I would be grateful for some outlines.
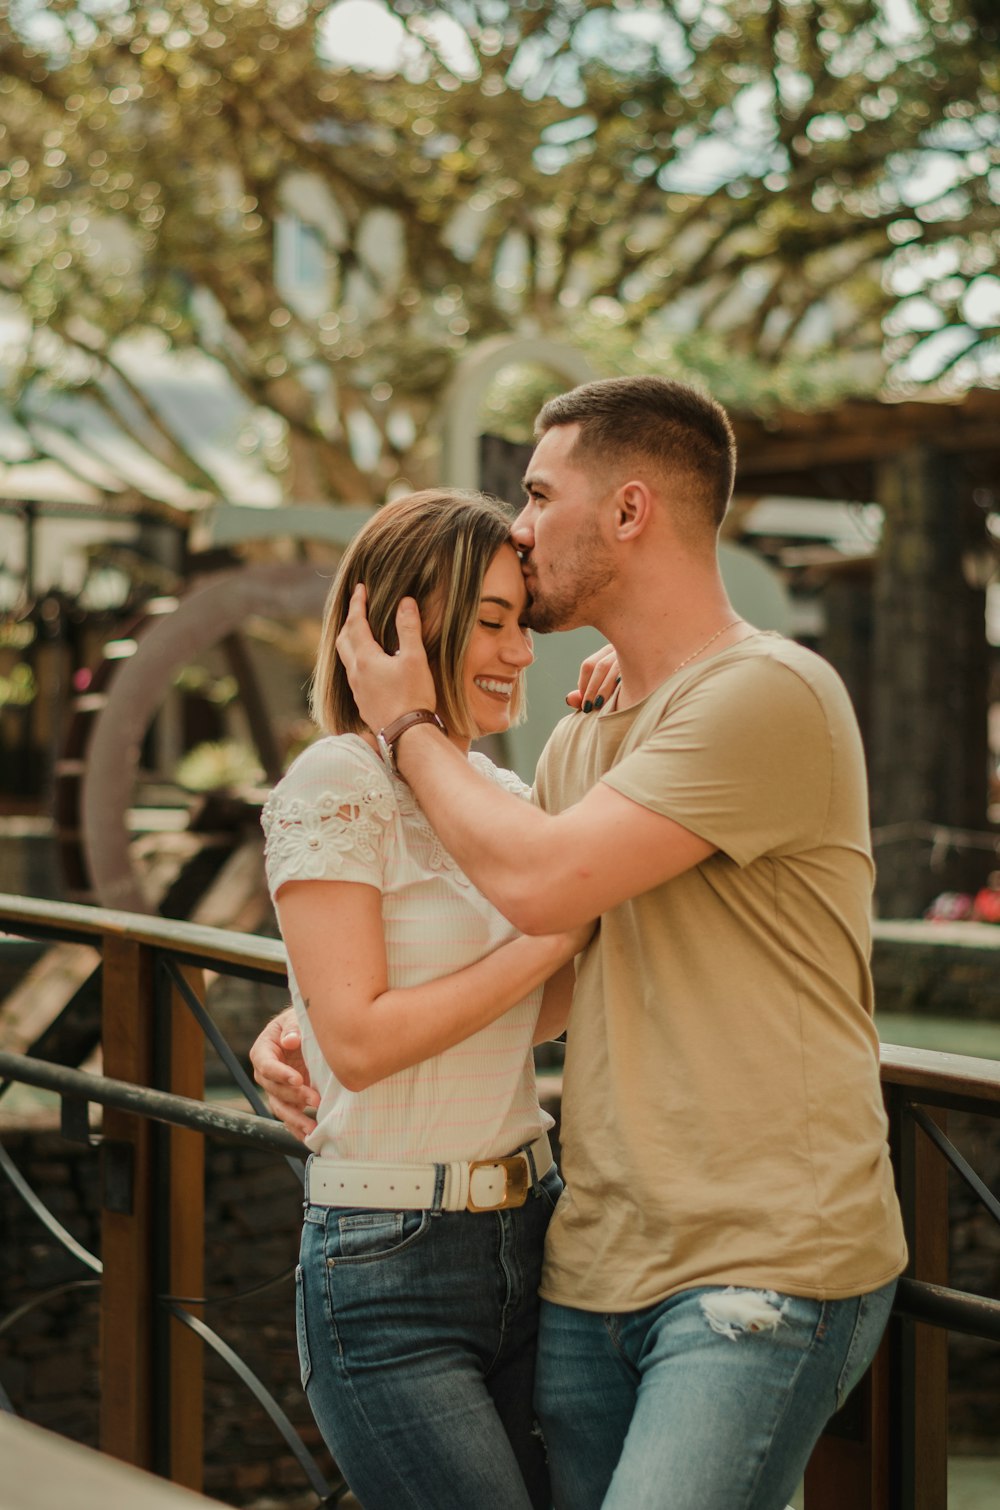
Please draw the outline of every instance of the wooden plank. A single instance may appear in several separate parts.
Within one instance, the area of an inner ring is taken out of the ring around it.
[[[0,1003],[0,1047],[11,1053],[25,1053],[62,1011],[74,993],[94,971],[99,957],[91,945],[56,943],[32,965],[21,980]]]
[[[956,1095],[984,1102],[984,1108],[992,1105],[1000,1107],[1000,1063],[963,1055],[884,1044],[881,1048],[881,1078],[884,1085],[913,1089],[918,1092],[933,1092]],[[922,1096],[918,1093],[913,1099],[920,1101]]]
[[[210,1510],[221,1502],[208,1500],[173,1485],[15,1417],[0,1412],[0,1459],[13,1470],[5,1474],[2,1501],[5,1510],[52,1510],[56,1505],[65,1510],[110,1510],[114,1507],[126,1507],[130,1510]]]
[[[192,1129],[174,1127],[169,1130],[169,1288],[172,1295],[197,1297],[204,1294],[204,1137]],[[203,1486],[203,1343],[191,1329],[172,1317],[169,1329],[170,1371],[168,1397],[169,1419],[169,1472],[172,1480],[198,1492]],[[200,1027],[175,987],[170,1001],[170,1070],[168,1090],[200,1101],[204,1095],[204,1040]],[[182,972],[186,983],[202,1003],[205,997],[203,972],[186,966]],[[186,1306],[196,1318],[204,1316],[202,1306]]]
[[[213,881],[199,899],[190,919],[193,924],[253,934],[270,915],[270,904],[263,859],[264,840],[262,835],[245,841],[230,855]]]
[[[928,444],[941,453],[975,451],[1000,452],[995,420],[932,435],[920,434],[919,427],[909,425],[887,426],[879,432],[853,434],[843,431],[824,434],[820,431],[800,436],[780,432],[761,440],[737,433],[738,455],[737,479],[742,483],[759,474],[812,471],[821,466],[853,463],[867,463],[894,458],[901,451],[915,444]]]
[[[153,1159],[152,1129],[147,1119],[111,1108],[104,1109],[102,1247],[104,1271],[101,1295],[100,1364],[101,1381],[100,1446],[108,1454],[141,1467],[153,1466],[152,1399],[153,1298],[152,1203]],[[152,958],[150,952],[134,941],[108,936],[104,949],[103,1004],[104,1069],[108,1075],[143,1085],[152,1083]]]
[[[1000,449],[1000,401],[992,390],[975,390],[957,402],[909,402],[846,401],[829,410],[809,413],[787,411],[768,416],[766,423],[744,416],[732,416],[739,450],[739,475],[800,470],[853,461],[868,462],[920,443],[945,452],[997,454]]]

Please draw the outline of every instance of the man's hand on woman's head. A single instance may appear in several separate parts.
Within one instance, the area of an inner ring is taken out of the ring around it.
[[[395,617],[400,650],[393,656],[387,655],[374,639],[367,620],[365,587],[359,583],[352,596],[348,613],[336,641],[338,655],[343,665],[362,719],[369,729],[376,732],[411,710],[436,708],[437,694],[422,638],[420,612],[413,598],[402,599]]]
[[[286,1127],[304,1140],[315,1128],[315,1108],[319,1106],[320,1096],[311,1084],[301,1049],[301,1034],[296,1022],[293,1009],[289,1007],[266,1025],[250,1049],[250,1057],[255,1079],[265,1093],[271,1111]]]

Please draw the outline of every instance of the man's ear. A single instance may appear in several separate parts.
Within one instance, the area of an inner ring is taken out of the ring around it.
[[[616,538],[623,541],[635,538],[647,527],[652,509],[652,497],[646,484],[637,480],[631,480],[622,486],[619,490],[615,505],[614,524]]]

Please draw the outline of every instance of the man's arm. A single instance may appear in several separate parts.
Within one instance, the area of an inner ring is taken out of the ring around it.
[[[482,778],[433,726],[421,725],[406,733],[397,752],[400,769],[446,848],[473,882],[522,933],[537,934],[563,931],[602,914],[630,898],[670,880],[707,859],[715,848],[682,826],[599,783],[579,803],[558,815],[547,815]]]
[[[501,790],[475,771],[464,756],[433,725],[420,724],[407,731],[396,745],[397,764],[443,843],[470,879],[518,929],[529,934],[559,932],[583,923],[703,862],[715,847],[673,821],[599,783],[578,804],[558,815],[548,815]],[[387,657],[371,636],[365,616],[363,589],[357,591],[337,643],[360,710],[368,727],[377,730],[414,708],[435,706],[435,693],[420,634],[419,614],[413,600],[404,600],[396,617],[401,649],[395,657]]]

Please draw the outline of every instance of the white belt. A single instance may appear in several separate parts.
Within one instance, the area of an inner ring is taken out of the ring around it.
[[[547,1173],[553,1161],[547,1133],[542,1133],[532,1144],[502,1159],[443,1163],[393,1164],[365,1161],[339,1161],[316,1155],[309,1160],[307,1179],[308,1202],[320,1206],[407,1210],[424,1209],[483,1212],[522,1207],[535,1181]]]

